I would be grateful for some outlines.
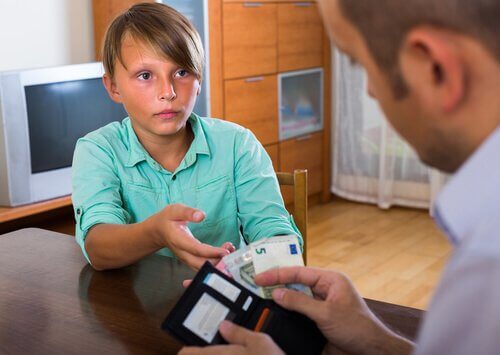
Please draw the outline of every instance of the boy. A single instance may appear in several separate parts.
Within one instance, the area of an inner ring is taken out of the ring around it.
[[[76,239],[88,261],[97,269],[117,268],[131,264],[154,252],[177,257],[193,268],[199,268],[206,259],[215,261],[238,247],[243,238],[247,243],[273,235],[300,234],[284,207],[270,159],[261,145],[247,129],[225,121],[198,117],[192,110],[200,90],[204,61],[204,55],[199,35],[187,19],[172,8],[158,3],[143,3],[132,7],[113,21],[106,34],[103,51],[104,75],[103,82],[111,98],[124,106],[129,116],[120,123],[112,123],[80,139],[75,150],[73,165],[73,202],[77,222]]]

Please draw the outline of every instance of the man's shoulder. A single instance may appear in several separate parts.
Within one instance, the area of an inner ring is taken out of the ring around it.
[[[484,219],[479,223],[470,231],[470,235],[467,236],[463,244],[464,251],[475,255],[477,254],[483,257],[491,258],[500,262],[500,207],[499,211],[489,215],[488,218]]]

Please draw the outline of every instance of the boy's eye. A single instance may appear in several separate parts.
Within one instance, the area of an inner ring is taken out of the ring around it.
[[[184,77],[188,75],[188,71],[184,69],[180,69],[182,70],[177,71],[176,76],[180,77]]]
[[[151,73],[147,72],[146,72],[139,74],[138,78],[141,80],[149,80],[151,77]]]

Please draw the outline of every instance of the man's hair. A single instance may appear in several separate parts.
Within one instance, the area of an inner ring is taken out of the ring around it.
[[[121,50],[122,42],[126,36],[130,36],[135,40],[142,42],[149,46],[159,55],[173,62],[194,75],[201,81],[204,67],[204,52],[199,34],[187,18],[174,9],[166,5],[158,3],[141,3],[133,6],[113,20],[106,32],[102,50],[103,64],[106,72],[113,78],[117,59],[124,66]]]
[[[429,25],[457,32],[475,38],[480,41],[487,50],[500,61],[500,0],[339,0],[340,9],[345,17],[359,30],[376,62],[388,76],[391,82],[395,96],[399,99],[407,95],[408,89],[401,76],[398,64],[398,56],[403,40],[410,30],[419,25]]]

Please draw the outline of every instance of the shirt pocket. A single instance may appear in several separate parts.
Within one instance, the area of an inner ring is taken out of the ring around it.
[[[206,226],[214,226],[219,224],[230,218],[236,218],[236,205],[233,187],[231,183],[231,179],[227,176],[220,176],[209,181],[201,183],[195,187],[195,195],[196,207],[202,210],[206,213],[206,217],[202,224]]]
[[[122,194],[123,204],[124,207],[130,214],[134,223],[143,221],[159,211],[166,206],[168,202],[166,196],[166,192],[165,188],[151,186],[147,181],[143,182],[139,181],[126,181]]]

